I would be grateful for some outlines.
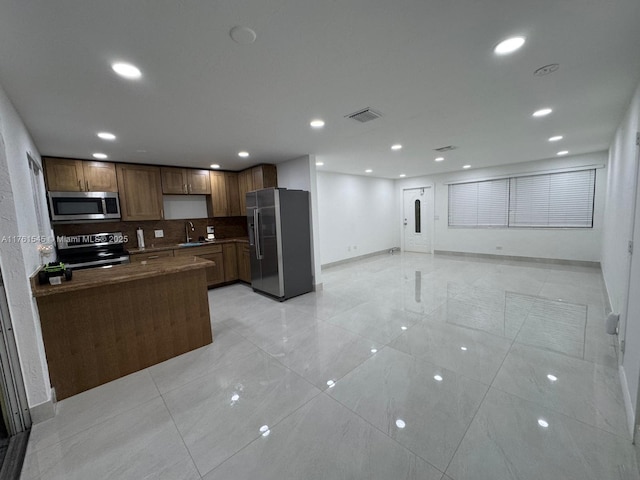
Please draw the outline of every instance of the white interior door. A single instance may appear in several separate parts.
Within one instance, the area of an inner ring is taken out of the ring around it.
[[[431,224],[430,219],[433,218],[432,205],[432,191],[431,187],[421,187],[423,188],[408,189],[403,191],[403,250],[408,252],[431,253]]]

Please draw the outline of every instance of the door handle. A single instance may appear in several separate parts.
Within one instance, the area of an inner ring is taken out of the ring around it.
[[[260,237],[259,216],[259,212],[257,208],[254,211],[254,232],[256,252],[256,258],[259,260],[264,259],[261,252]]]
[[[407,219],[405,217],[403,225],[406,226],[408,225]]]

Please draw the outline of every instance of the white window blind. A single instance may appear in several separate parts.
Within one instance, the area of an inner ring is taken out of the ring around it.
[[[493,180],[449,185],[449,215],[448,222],[449,226],[476,227],[506,227],[508,222],[509,179]]]
[[[593,210],[595,183],[595,170],[587,170],[511,178],[510,189],[509,226],[516,227],[593,227]]]

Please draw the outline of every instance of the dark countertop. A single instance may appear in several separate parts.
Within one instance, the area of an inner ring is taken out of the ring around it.
[[[181,256],[172,258],[163,258],[156,261],[138,262],[114,266],[110,268],[99,268],[80,270],[75,270],[70,281],[63,280],[60,285],[38,285],[37,273],[31,277],[32,293],[35,298],[40,297],[66,293],[94,287],[127,282],[157,276],[199,269],[208,267],[212,262],[201,258],[188,256]]]
[[[233,238],[216,239],[212,241],[206,241],[201,244],[203,245],[193,246],[186,246],[182,247],[177,244],[148,247],[143,249],[135,248],[128,248],[127,252],[131,255],[146,253],[150,253],[170,250],[185,249],[195,249],[210,245],[215,245],[231,243],[249,243],[248,237],[235,237]]]

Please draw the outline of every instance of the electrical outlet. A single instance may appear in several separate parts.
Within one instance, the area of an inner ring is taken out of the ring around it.
[[[164,237],[164,233],[163,230],[154,230],[154,234],[155,238],[162,238]]]

